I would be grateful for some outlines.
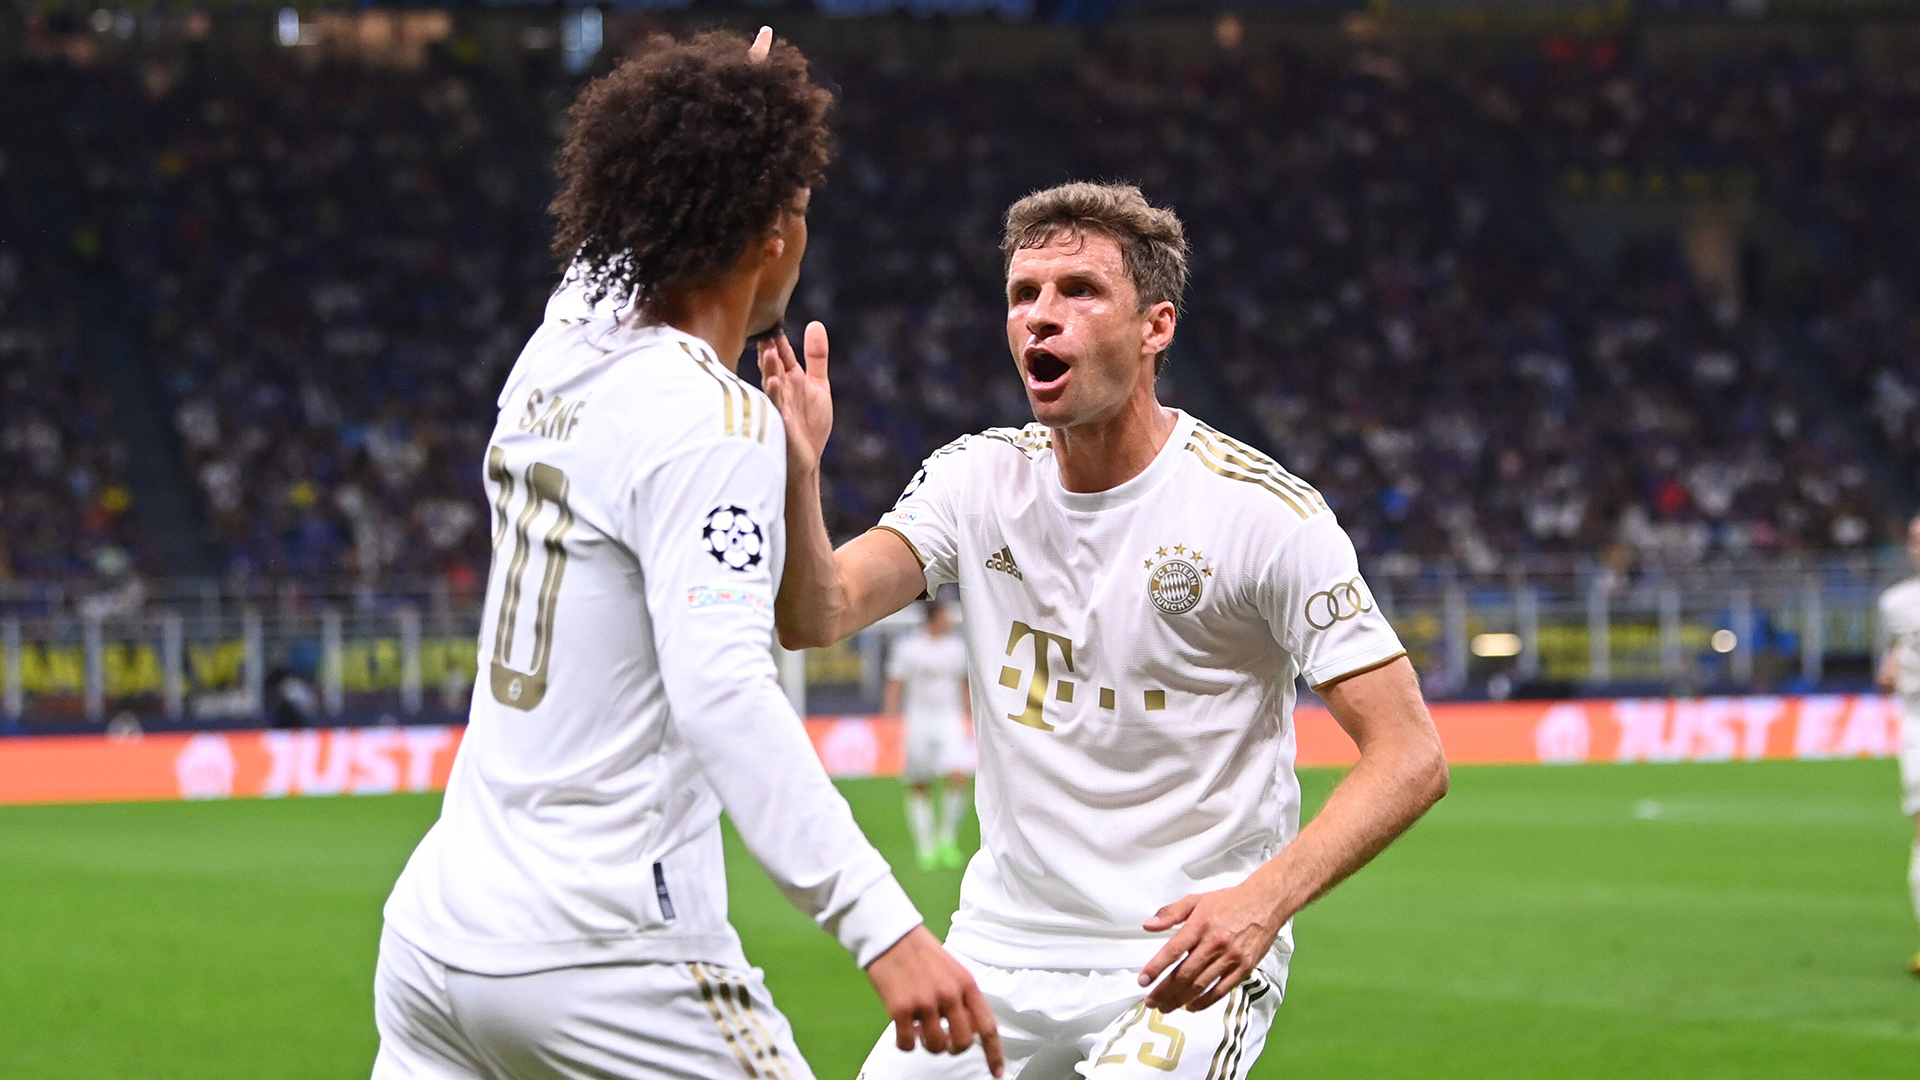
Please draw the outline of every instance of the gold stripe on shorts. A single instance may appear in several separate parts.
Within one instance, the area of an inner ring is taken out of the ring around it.
[[[1245,982],[1230,991],[1223,1017],[1223,1034],[1206,1075],[1206,1080],[1220,1080],[1222,1065],[1229,1055],[1231,1046],[1234,1042],[1234,1024],[1247,999]]]
[[[724,969],[706,964],[708,977],[714,981],[716,996],[732,1018],[734,1029],[740,1034],[742,1043],[751,1050],[754,1060],[765,1074],[774,1080],[792,1080],[776,1041],[760,1020],[753,1007],[749,990],[744,982]]]
[[[708,1007],[716,1026],[749,1080],[757,1080],[759,1075],[743,1049],[740,1040],[724,1016],[717,1000],[715,988],[709,981],[700,964],[690,962],[687,967],[699,985],[702,997]]]
[[[1252,1003],[1265,995],[1270,988],[1265,979],[1256,971],[1232,991],[1228,1000],[1226,1014],[1223,1018],[1223,1036],[1210,1065],[1206,1080],[1230,1080],[1238,1076],[1244,1053]]]
[[[1265,995],[1269,988],[1256,971],[1246,982],[1247,993],[1243,1002],[1233,1040],[1234,1044],[1226,1066],[1225,1080],[1240,1077],[1244,1060],[1252,1003]]]
[[[749,989],[744,980],[732,975],[724,975],[722,980],[730,982],[747,1026],[752,1029],[750,1034],[757,1033],[759,1041],[764,1042],[766,1054],[763,1064],[768,1072],[781,1080],[791,1080],[791,1075],[783,1059],[777,1042],[762,1022],[753,1005]]]

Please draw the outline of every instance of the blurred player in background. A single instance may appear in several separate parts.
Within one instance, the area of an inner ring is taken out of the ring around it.
[[[967,654],[965,640],[955,632],[949,604],[937,597],[927,602],[925,621],[920,629],[897,640],[888,663],[883,712],[903,718],[905,753],[903,779],[907,786],[906,811],[920,869],[959,868],[965,861],[957,840],[973,769],[973,751],[967,725],[971,705],[967,682]],[[944,775],[946,783],[937,820],[931,794],[932,781]]]
[[[1901,742],[1898,757],[1903,787],[1902,810],[1914,820],[1915,836],[1909,864],[1909,884],[1917,920],[1920,920],[1920,576],[1908,578],[1884,591],[1878,603],[1883,627],[1892,635],[1892,643],[1879,666],[1875,681],[1883,691],[1897,694],[1901,712]],[[1907,551],[1916,568],[1920,570],[1920,514],[1908,522]],[[1916,952],[1909,965],[1910,972],[1920,978],[1920,952]]]
[[[749,336],[777,326],[795,285],[807,238],[805,208],[826,163],[828,92],[813,82],[802,54],[763,31],[756,42],[715,32],[679,44],[661,37],[580,94],[561,156],[555,249],[572,266],[507,380],[484,468],[496,545],[478,648],[487,665],[438,821],[417,848],[389,899],[376,977],[377,1078],[809,1078],[809,1069],[730,924],[719,818],[723,807],[784,895],[839,939],[865,968],[907,1046],[967,1047],[977,1031],[996,1060],[991,1016],[968,974],[939,946],[828,780],[778,682],[770,650],[782,552],[785,436],[768,400],[734,374]]]
[[[825,329],[808,326],[804,370],[783,340],[761,345],[762,381],[789,421],[788,571],[778,598],[780,635],[789,648],[837,641],[949,582],[958,582],[970,652],[983,846],[967,870],[947,946],[967,963],[996,1011],[1012,1074],[1030,1080],[1239,1077],[1259,1054],[1285,984],[1293,914],[1372,858],[1445,792],[1446,764],[1406,653],[1359,576],[1354,548],[1317,492],[1256,451],[1157,401],[1154,378],[1171,344],[1187,271],[1182,224],[1127,185],[1071,184],[1027,196],[1007,212],[1007,339],[1038,424],[964,437],[933,454],[880,525],[834,552],[822,521],[818,463],[832,424]],[[1362,754],[1307,829],[1300,830],[1292,713],[1297,677],[1314,685]],[[905,1053],[881,1039],[862,1070],[866,1079],[984,1076],[981,1059]]]

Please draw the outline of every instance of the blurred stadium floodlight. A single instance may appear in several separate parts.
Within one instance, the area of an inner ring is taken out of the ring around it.
[[[1471,649],[1473,655],[1485,658],[1501,658],[1518,656],[1522,650],[1522,640],[1520,635],[1515,633],[1481,633],[1472,638]]]
[[[577,74],[586,68],[601,49],[603,42],[603,24],[601,12],[597,7],[587,6],[569,11],[562,20],[561,39],[563,68],[570,74]]]

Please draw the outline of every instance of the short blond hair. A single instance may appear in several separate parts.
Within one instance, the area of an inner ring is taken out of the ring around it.
[[[1188,276],[1188,247],[1181,221],[1173,210],[1152,206],[1138,187],[1130,184],[1074,182],[1035,192],[1015,202],[1007,212],[1001,248],[1006,267],[1016,251],[1044,246],[1063,234],[1082,239],[1089,233],[1107,236],[1119,246],[1127,276],[1135,289],[1139,311],[1165,301],[1181,308]],[[1165,350],[1155,358],[1156,372],[1165,365]]]

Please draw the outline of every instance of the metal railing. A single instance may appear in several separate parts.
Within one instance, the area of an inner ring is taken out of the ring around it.
[[[147,726],[225,726],[277,721],[288,723],[361,723],[442,720],[463,712],[475,671],[475,621],[470,617],[445,619],[430,627],[417,606],[401,605],[386,610],[350,611],[332,607],[289,614],[251,609],[207,615],[165,609],[128,615],[68,614],[28,618],[0,616],[0,720],[11,730],[82,730],[128,713]]]
[[[167,582],[100,589],[12,584],[0,588],[0,731],[87,731],[129,713],[145,727],[445,721],[462,717],[477,672],[478,593],[431,579],[380,584]],[[1876,612],[1879,592],[1911,572],[1900,557],[1877,555],[1621,569],[1586,560],[1516,560],[1495,570],[1475,572],[1448,563],[1380,560],[1368,570],[1373,600],[1392,619],[1433,697],[1620,695],[1864,688],[1887,637]],[[867,712],[879,707],[888,642],[915,621],[907,612],[838,645],[782,660],[788,691],[817,712]]]
[[[1876,606],[1883,589],[1914,572],[1903,558],[1865,555],[1622,570],[1594,562],[1523,563],[1474,574],[1451,566],[1387,567],[1370,578],[1377,599],[1404,639],[1431,695],[1440,696],[1563,696],[1575,694],[1699,693],[1710,691],[1864,689],[1888,640]]]

